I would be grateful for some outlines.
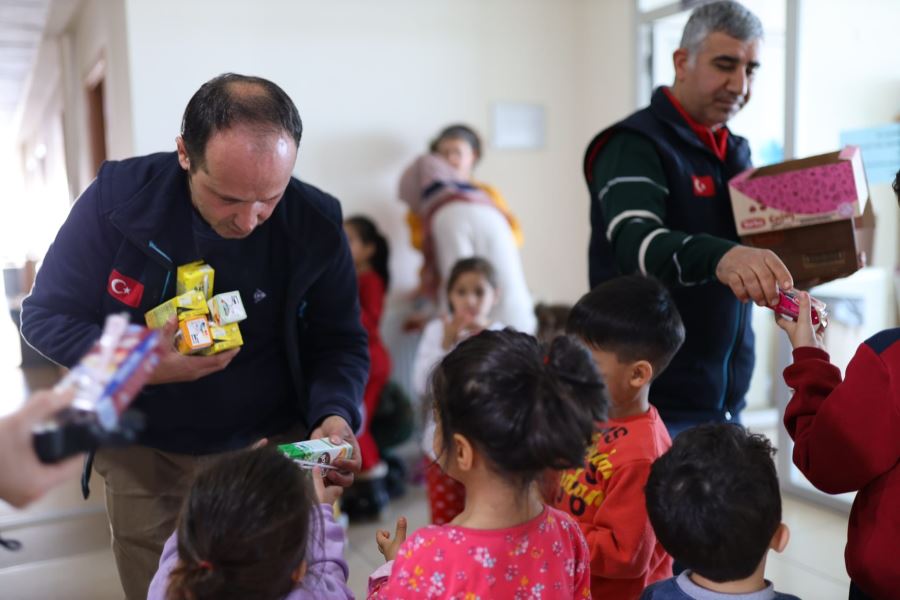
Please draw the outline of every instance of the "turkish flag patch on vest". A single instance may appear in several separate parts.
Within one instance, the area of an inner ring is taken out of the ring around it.
[[[714,182],[712,176],[702,176],[692,175],[692,183],[694,194],[695,196],[704,197],[712,197],[716,194]]]
[[[128,277],[113,269],[109,277],[107,291],[112,297],[129,306],[136,308],[140,306],[144,288],[143,284],[134,279]]]

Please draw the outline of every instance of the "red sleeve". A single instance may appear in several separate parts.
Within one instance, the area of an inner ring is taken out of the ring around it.
[[[359,290],[362,324],[371,338],[378,329],[383,310],[385,289],[380,277],[376,273],[368,272],[359,276]]]
[[[622,465],[612,473],[607,489],[607,494],[597,510],[591,523],[580,523],[590,550],[590,570],[592,576],[610,578],[637,578],[648,570],[656,541],[646,510],[644,491],[652,463],[646,459]]]
[[[795,392],[785,412],[784,423],[795,444],[792,458],[795,464],[817,488],[827,493],[841,493],[858,490],[895,465],[900,454],[900,437],[896,433],[900,427],[895,395],[899,390],[893,389],[890,372],[880,356],[866,344],[862,344],[847,368],[846,378],[842,383],[839,369],[830,363],[828,354],[816,348],[802,347],[794,351],[794,364],[784,370],[785,381]]]

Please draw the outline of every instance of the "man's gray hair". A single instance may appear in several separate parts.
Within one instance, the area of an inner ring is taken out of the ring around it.
[[[763,38],[763,25],[757,16],[738,2],[731,0],[722,0],[702,5],[693,11],[684,29],[680,47],[686,49],[690,58],[695,58],[703,43],[710,34],[716,32],[724,33],[733,38],[746,42]]]

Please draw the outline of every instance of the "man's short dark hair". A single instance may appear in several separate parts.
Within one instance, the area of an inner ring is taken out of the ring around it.
[[[296,106],[287,94],[276,84],[263,78],[230,73],[224,73],[204,83],[188,102],[183,117],[181,131],[192,172],[205,165],[205,151],[208,140],[216,132],[240,124],[250,124],[270,129],[274,132],[284,132],[291,136],[298,147],[302,134],[302,123]]]
[[[665,287],[655,279],[641,275],[627,275],[608,280],[600,284],[579,300],[572,309],[566,325],[567,332],[580,338],[594,348],[614,353],[621,362],[648,361],[653,367],[655,376],[663,371],[684,341],[685,333],[680,315],[671,296]]]
[[[703,577],[719,583],[744,579],[752,575],[762,560],[781,521],[782,512],[780,491],[773,456],[775,450],[765,436],[748,433],[742,426],[733,424],[705,424],[688,429],[676,437],[671,448],[652,465],[645,491],[648,516],[660,543],[675,560]]]

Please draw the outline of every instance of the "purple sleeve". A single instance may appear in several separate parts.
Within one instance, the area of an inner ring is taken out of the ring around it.
[[[175,567],[178,561],[176,533],[174,531],[165,543],[161,556],[158,569],[151,582],[148,592],[147,600],[165,600],[168,584],[170,574]]]
[[[312,533],[306,553],[308,570],[300,585],[289,594],[286,600],[313,600],[322,598],[337,599],[354,599],[353,595],[347,584],[349,569],[344,556],[345,538],[343,528],[334,520],[332,506],[322,503],[310,513]]]

